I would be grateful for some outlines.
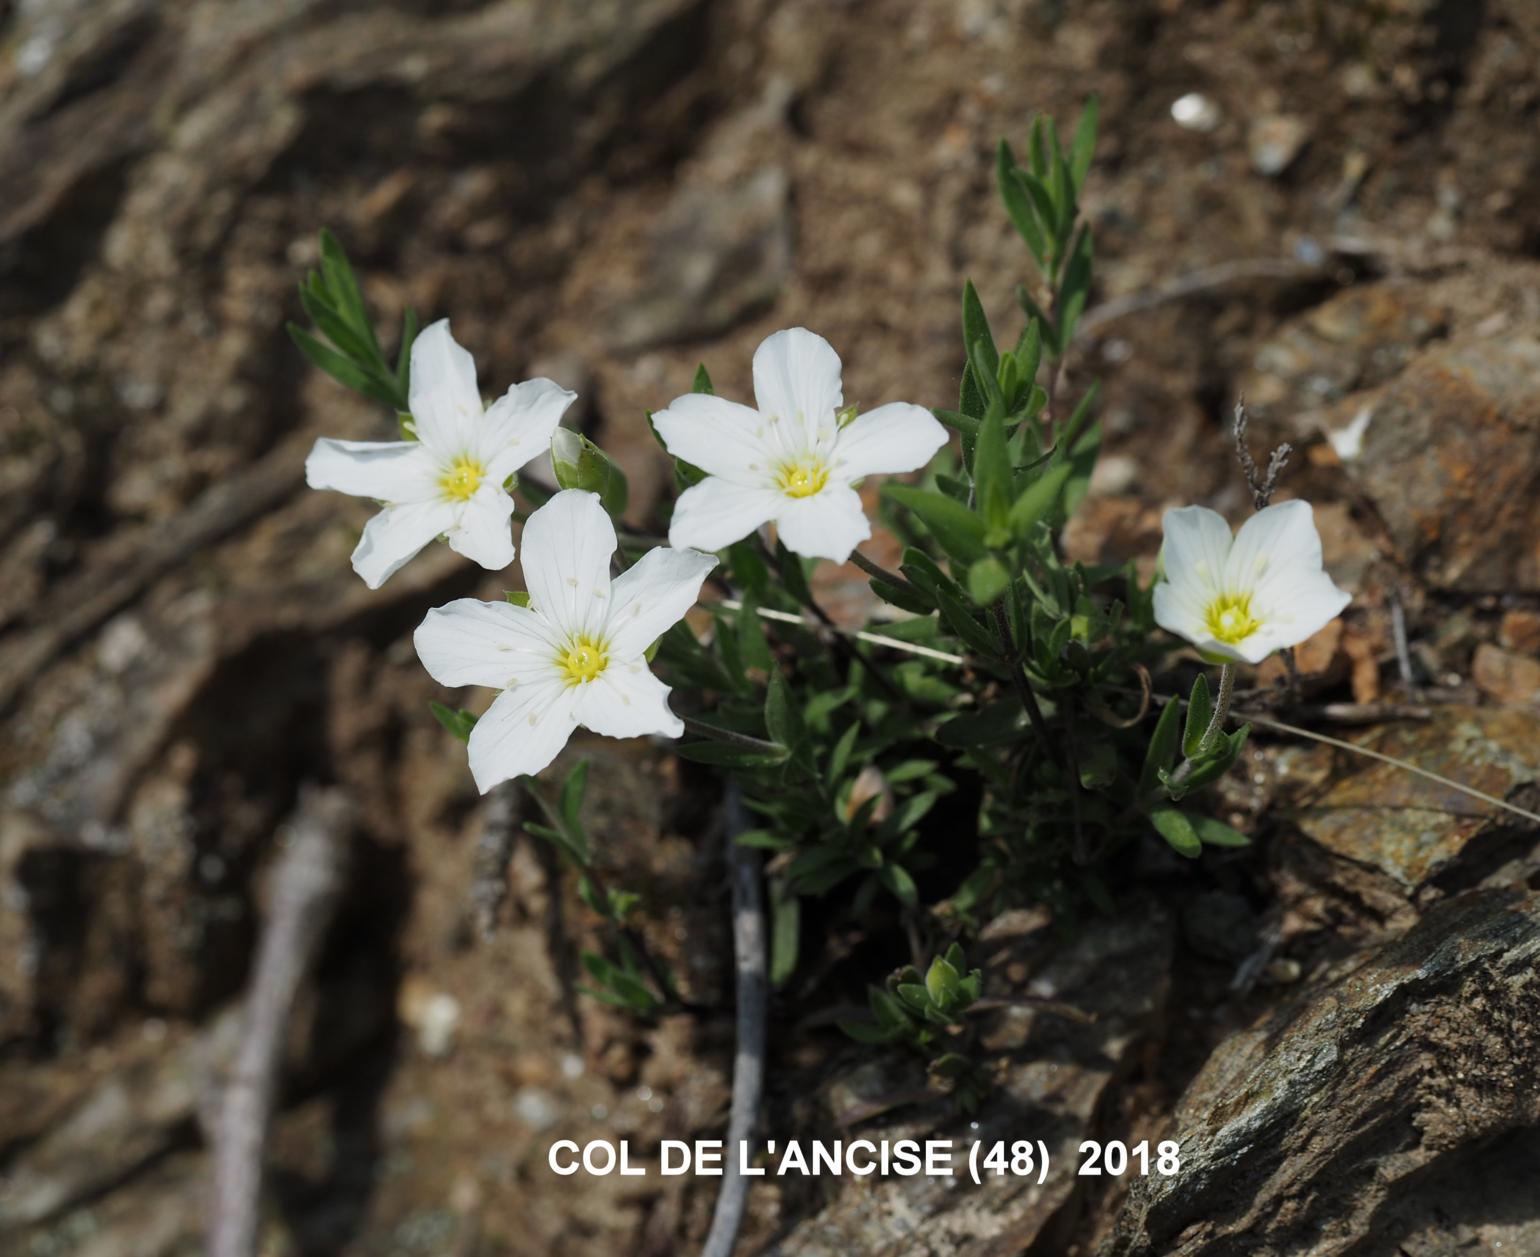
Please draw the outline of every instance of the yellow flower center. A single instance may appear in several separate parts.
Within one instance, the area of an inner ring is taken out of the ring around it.
[[[802,498],[814,495],[823,489],[828,482],[829,474],[827,467],[818,458],[807,458],[799,461],[783,463],[777,470],[776,486],[789,497]]]
[[[439,486],[444,496],[452,501],[466,501],[475,494],[485,475],[485,468],[480,462],[466,455],[461,455],[454,460],[440,477]]]
[[[571,640],[557,658],[557,665],[564,680],[571,686],[593,681],[604,672],[609,662],[606,643],[601,640],[585,635]]]
[[[1215,598],[1206,609],[1204,619],[1206,628],[1213,639],[1228,645],[1235,645],[1261,628],[1262,624],[1251,612],[1251,593],[1224,593]]]

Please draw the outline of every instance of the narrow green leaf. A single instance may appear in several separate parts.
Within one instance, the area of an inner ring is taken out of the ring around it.
[[[907,907],[915,907],[918,901],[918,893],[917,888],[910,874],[901,866],[893,864],[886,864],[878,871],[878,877],[885,888]]]
[[[972,564],[968,571],[967,587],[970,598],[981,607],[993,605],[1010,585],[1010,573],[1002,562],[991,554]]]
[[[1202,843],[1190,819],[1179,809],[1167,806],[1153,809],[1150,813],[1150,819],[1155,828],[1174,850],[1185,857],[1195,858],[1201,854]]]
[[[971,563],[985,554],[983,521],[963,504],[938,492],[911,486],[889,484],[883,487],[887,495],[916,515],[950,556],[962,563]]]
[[[1225,847],[1245,847],[1250,845],[1250,839],[1244,834],[1221,821],[1210,817],[1200,816],[1190,818],[1198,836],[1205,845]]]
[[[977,351],[976,347],[981,345],[988,373],[992,378],[998,369],[999,355],[989,323],[972,281],[968,279],[965,283],[962,300],[964,344],[971,358]]]
[[[397,395],[393,380],[387,382],[364,371],[349,358],[321,342],[296,324],[291,322],[286,325],[290,336],[300,350],[319,368],[345,386],[360,394],[393,407],[397,406]]]
[[[1022,492],[1011,506],[1008,513],[1008,525],[1014,536],[1020,540],[1026,540],[1037,523],[1050,514],[1058,503],[1061,493],[1073,469],[1070,463],[1066,462],[1050,468]]]
[[[773,986],[778,988],[788,980],[796,968],[799,952],[801,919],[800,912],[800,898],[777,880],[771,882],[771,901],[772,921],[770,959],[770,979]]]
[[[714,388],[705,364],[699,364],[695,373],[691,389],[692,393],[714,395]]]
[[[1009,144],[1002,138],[997,149],[996,174],[997,186],[1010,220],[1040,268],[1045,262],[1044,236],[1037,222],[1033,204],[1019,176],[1019,171]]]
[[[986,531],[1002,531],[1006,528],[1010,508],[1013,477],[1003,418],[998,407],[991,406],[980,428],[974,450],[972,470],[976,504],[983,518]]]
[[[1155,792],[1160,783],[1160,771],[1169,769],[1177,751],[1180,734],[1180,717],[1179,704],[1173,701],[1165,704],[1157,721],[1146,755],[1140,777],[1139,788],[1141,796],[1147,796]]]
[[[1070,148],[1070,168],[1077,193],[1083,186],[1093,160],[1099,120],[1099,98],[1093,93],[1088,98],[1080,116]]]
[[[1188,706],[1182,742],[1183,754],[1190,758],[1197,756],[1203,735],[1206,731],[1212,715],[1213,709],[1209,684],[1205,674],[1200,673],[1193,684]]]

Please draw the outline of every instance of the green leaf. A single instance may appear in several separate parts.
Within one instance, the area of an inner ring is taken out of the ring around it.
[[[1062,344],[1067,347],[1073,343],[1075,328],[1088,300],[1093,272],[1093,239],[1089,228],[1083,224],[1068,254],[1068,263],[1061,281],[1059,293],[1059,334]]]
[[[1193,685],[1188,706],[1182,742],[1183,755],[1192,758],[1198,754],[1203,735],[1207,730],[1213,711],[1210,689],[1206,675],[1200,672]]]
[[[791,757],[788,748],[778,746],[771,750],[762,750],[724,742],[702,741],[678,746],[678,755],[692,761],[720,767],[749,769],[771,767],[785,763]]]
[[[397,408],[398,402],[394,381],[387,382],[361,368],[348,357],[324,344],[293,322],[286,325],[291,338],[299,349],[318,367],[347,388],[387,405]]]
[[[1201,841],[1206,845],[1225,847],[1244,847],[1250,845],[1250,839],[1244,834],[1225,823],[1210,817],[1200,816],[1191,818],[1194,827]]]
[[[777,670],[771,674],[765,700],[764,711],[765,724],[771,740],[795,754],[806,745],[799,713],[796,709],[785,676]]]
[[[1172,807],[1158,807],[1149,812],[1151,822],[1159,833],[1177,853],[1189,858],[1195,858],[1201,854],[1202,843],[1190,819],[1179,809]]]
[[[1040,268],[1045,262],[1045,243],[1043,233],[1037,222],[1033,203],[1020,176],[1020,172],[1008,142],[1002,139],[997,147],[996,172],[997,186],[1008,216]]]
[[[942,617],[955,634],[972,650],[984,656],[991,656],[996,653],[997,645],[990,631],[976,619],[967,605],[955,598],[948,589],[938,587],[936,594]]]
[[[957,989],[962,976],[947,959],[937,955],[932,961],[927,971],[925,979],[925,989],[933,1003],[944,1008],[948,1006]]]
[[[907,907],[914,908],[918,901],[918,891],[910,874],[901,866],[893,864],[886,864],[878,871],[878,878],[884,886]]]
[[[982,345],[982,352],[989,376],[993,379],[998,369],[999,355],[991,329],[972,281],[965,281],[962,301],[964,343],[971,357],[977,351],[975,347]]]
[[[407,307],[403,316],[403,324],[395,369],[396,384],[399,397],[405,402],[410,397],[410,352],[419,328],[418,316],[413,308]]]
[[[799,954],[800,932],[800,898],[783,885],[780,879],[772,880],[770,891],[772,924],[770,956],[770,979],[773,986],[778,988],[786,982],[795,970]]]
[[[976,501],[987,531],[1005,531],[1010,507],[1013,476],[1001,408],[991,406],[979,430],[973,457],[973,477]]]
[[[767,674],[774,669],[773,657],[766,636],[762,617],[758,613],[759,603],[752,593],[745,593],[737,619],[736,630],[740,661],[744,668],[759,669]]]
[[[589,762],[583,759],[569,772],[561,792],[559,806],[564,828],[573,837],[582,836],[581,809],[585,794],[589,771]]]
[[[302,307],[315,325],[337,349],[366,371],[371,371],[374,357],[367,338],[361,333],[353,329],[334,307],[310,287],[301,284],[299,291]]]
[[[435,701],[430,701],[429,705],[433,715],[445,729],[463,742],[468,742],[470,733],[479,718],[469,711],[452,709]]]
[[[340,312],[356,330],[365,336],[373,351],[371,357],[377,361],[382,359],[354,272],[340,244],[330,230],[323,228],[320,233],[320,252],[323,272],[334,303]]]
[[[967,585],[970,598],[980,606],[990,606],[1003,594],[1010,584],[1010,573],[1002,562],[993,556],[987,556],[971,565],[968,571]]]
[[[859,1043],[872,1046],[880,1046],[893,1043],[898,1036],[898,1030],[881,1027],[870,1023],[841,1020],[836,1023],[841,1031]]]
[[[1083,187],[1093,159],[1099,120],[1099,98],[1093,93],[1088,98],[1080,116],[1070,148],[1069,162],[1074,184],[1077,192]]]
[[[1041,335],[1051,360],[1061,356],[1061,344],[1056,324],[1033,298],[1024,285],[1018,284],[1014,290],[1017,301],[1027,316],[1037,322],[1041,330]]]
[[[1178,703],[1172,701],[1163,707],[1147,750],[1140,778],[1139,789],[1141,795],[1152,795],[1160,784],[1160,772],[1169,769],[1177,750],[1180,732]]]
[[[984,527],[981,519],[961,503],[936,491],[891,483],[883,487],[887,495],[914,513],[932,534],[940,546],[952,557],[963,563],[970,563],[984,556],[985,548],[983,541]]]
[[[1036,524],[1052,512],[1073,469],[1070,463],[1066,462],[1050,468],[1024,490],[1010,507],[1008,514],[1008,524],[1011,532],[1018,540],[1028,540]]]
[[[691,393],[714,395],[714,388],[705,364],[699,364],[695,373]]]
[[[1065,484],[1063,496],[1065,514],[1072,516],[1088,492],[1092,474],[1100,451],[1102,434],[1100,424],[1093,424],[1075,443],[1068,460],[1071,472]]]

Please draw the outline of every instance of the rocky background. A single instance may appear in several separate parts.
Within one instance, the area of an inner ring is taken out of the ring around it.
[[[727,1103],[732,1031],[718,804],[711,781],[645,744],[592,743],[591,824],[615,879],[646,893],[649,933],[708,1012],[643,1027],[568,993],[589,918],[545,850],[519,834],[520,800],[483,801],[425,704],[440,694],[415,662],[408,635],[426,605],[503,585],[439,547],[371,594],[346,565],[366,505],[303,490],[302,457],[316,435],[385,436],[390,421],[305,365],[283,334],[321,225],[338,231],[389,327],[404,305],[451,319],[492,387],[544,373],[582,391],[581,422],[626,462],[640,521],[666,481],[640,414],[684,390],[702,360],[723,392],[746,393],[751,349],[770,329],[805,322],[841,349],[851,399],[951,404],[961,364],[957,294],[971,275],[1001,329],[1026,260],[993,196],[992,145],[1099,92],[1105,135],[1088,195],[1101,277],[1071,370],[1102,379],[1109,454],[1065,544],[1078,556],[1153,558],[1162,506],[1193,500],[1245,511],[1224,427],[1239,392],[1252,403],[1254,440],[1297,444],[1283,490],[1316,501],[1332,570],[1356,603],[1302,653],[1310,723],[1535,808],[1540,759],[1540,11],[1534,0],[1382,0],[1374,5],[1215,0],[0,0],[0,1129],[0,1252],[146,1257],[199,1252],[209,1101],[228,1070],[275,858],[319,803],[346,836],[343,890],[294,1028],[271,1157],[265,1251],[276,1254],[666,1254],[693,1251],[710,1216],[714,1179],[554,1179],[544,1161],[553,1139],[719,1137]],[[1067,935],[1027,908],[992,922],[979,951],[993,996],[1057,999],[1095,1020],[1006,1005],[984,1030],[999,1084],[979,1131],[1044,1138],[1056,1159],[1044,1185],[760,1181],[741,1250],[798,1254],[1433,1254],[1540,1252],[1540,871],[1535,832],[1470,798],[1331,748],[1259,736],[1223,801],[1255,846],[1179,867],[1152,846],[1116,918]],[[970,1133],[945,1104],[892,1106],[917,1081],[908,1062],[864,1059],[794,987],[772,1007],[771,1134]],[[1081,1138],[1178,1138],[1184,1171],[1142,1180],[1074,1176]]]

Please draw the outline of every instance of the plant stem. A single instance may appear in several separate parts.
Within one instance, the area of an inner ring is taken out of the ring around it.
[[[1221,666],[1218,692],[1210,721],[1200,740],[1198,758],[1202,757],[1212,750],[1214,745],[1222,734],[1229,712],[1233,696],[1236,671],[1236,665],[1227,663]]]
[[[870,577],[884,582],[899,589],[913,590],[914,586],[904,577],[880,566],[856,549],[851,555],[851,562]]]
[[[690,717],[680,717],[686,730],[706,739],[750,750],[772,753],[785,749],[774,743],[702,722]]]
[[[1013,683],[1034,730],[1047,746],[1052,747],[1054,742],[1034,692],[1025,673],[1021,656],[1016,646],[1002,599],[993,605],[992,611],[997,630],[1002,642],[1003,658],[1011,674]]]

